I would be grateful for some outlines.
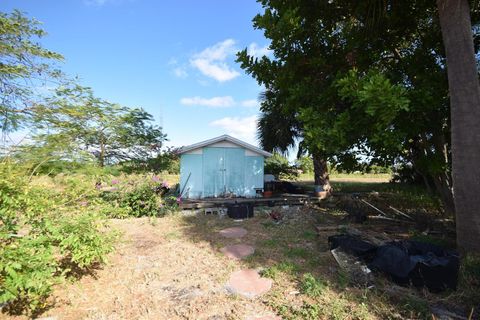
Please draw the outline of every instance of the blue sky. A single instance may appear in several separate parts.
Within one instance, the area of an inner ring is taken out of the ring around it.
[[[69,76],[79,76],[82,85],[91,86],[99,97],[131,107],[142,107],[154,116],[158,124],[162,126],[169,139],[168,145],[177,146],[186,145],[227,133],[256,145],[255,122],[259,112],[257,98],[261,89],[254,79],[244,73],[234,61],[236,51],[248,47],[251,53],[260,56],[269,53],[267,49],[268,43],[261,31],[253,30],[251,19],[261,11],[261,6],[253,0],[61,0],[1,0],[0,10],[6,12],[18,9],[42,22],[48,34],[41,42],[46,48],[61,53],[65,58],[62,68]]]

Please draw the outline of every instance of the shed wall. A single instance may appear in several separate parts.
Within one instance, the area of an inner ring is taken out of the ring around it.
[[[235,148],[230,147],[204,147],[201,152],[194,154],[182,154],[180,165],[181,167],[180,190],[185,190],[183,197],[188,198],[218,197],[228,193],[232,193],[238,196],[255,197],[257,188],[263,189],[264,161],[264,157],[257,155],[247,155],[246,148]],[[186,181],[190,173],[190,178]]]

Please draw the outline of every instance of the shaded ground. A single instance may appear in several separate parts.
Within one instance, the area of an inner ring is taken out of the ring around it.
[[[176,216],[154,219],[141,218],[111,221],[111,226],[122,233],[118,247],[103,270],[99,270],[95,277],[86,276],[73,284],[65,284],[57,289],[53,298],[54,306],[42,316],[53,316],[59,319],[254,319],[258,316],[278,315],[285,319],[419,319],[430,317],[429,305],[446,298],[413,289],[398,288],[382,277],[377,277],[375,288],[368,289],[354,286],[348,276],[338,266],[329,251],[327,240],[328,236],[337,233],[336,227],[348,223],[333,199],[323,207],[256,208],[255,218],[240,222],[212,215]],[[273,279],[273,288],[266,294],[253,300],[228,294],[225,285],[231,273],[246,268],[261,270],[262,275]],[[375,232],[380,235],[399,238],[411,236],[413,227],[374,221],[361,225],[354,225],[361,231]],[[244,260],[233,260],[223,255],[220,249],[227,245],[246,244],[255,246],[255,253]],[[230,227],[243,227],[249,232],[240,239],[231,239],[220,236],[218,231]],[[282,223],[276,224],[267,216],[272,209],[281,212],[284,218]],[[315,226],[327,229],[317,234]]]

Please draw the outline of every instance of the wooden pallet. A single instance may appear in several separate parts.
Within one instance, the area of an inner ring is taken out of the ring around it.
[[[197,199],[189,199],[182,202],[180,206],[181,209],[195,209],[215,207],[224,207],[230,204],[241,203],[253,204],[255,206],[270,206],[293,205],[303,205],[313,203],[317,203],[322,200],[318,197],[303,195],[284,194],[268,198],[219,198]]]

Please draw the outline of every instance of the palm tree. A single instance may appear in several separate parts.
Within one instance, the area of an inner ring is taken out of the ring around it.
[[[259,99],[261,102],[261,114],[257,125],[258,139],[263,149],[270,151],[277,151],[285,153],[299,142],[297,158],[306,152],[302,139],[303,132],[301,123],[295,118],[294,113],[290,114],[285,114],[285,109],[278,96],[273,91],[267,90],[259,94]],[[311,152],[314,166],[314,181],[315,185],[321,186],[326,190],[330,189],[329,177],[328,172],[327,162],[320,152]]]

